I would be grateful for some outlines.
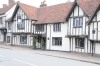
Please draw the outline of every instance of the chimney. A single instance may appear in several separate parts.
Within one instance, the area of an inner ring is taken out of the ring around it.
[[[9,0],[8,4],[11,5],[9,4],[14,4],[16,2],[13,0]]]
[[[3,4],[3,8],[7,6],[7,4]]]
[[[47,0],[45,0],[42,2],[41,3],[40,7],[43,7],[47,6],[46,1]]]

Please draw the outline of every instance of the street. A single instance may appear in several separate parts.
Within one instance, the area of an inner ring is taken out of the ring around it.
[[[55,57],[42,55],[32,53],[23,51],[19,50],[21,51],[17,50],[14,50],[5,48],[0,48],[0,66],[100,66],[95,64],[84,62],[78,61],[67,59]]]

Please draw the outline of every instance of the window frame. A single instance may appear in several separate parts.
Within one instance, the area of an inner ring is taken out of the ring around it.
[[[61,32],[61,23],[54,23],[53,26],[53,31],[56,32]]]
[[[0,17],[0,24],[3,24],[3,19],[2,18],[4,17]]]
[[[20,44],[27,44],[27,36],[20,36]],[[26,42],[25,42],[21,39],[24,38],[24,41],[26,38]]]
[[[7,43],[10,43],[11,39],[11,37],[9,36],[7,36]]]
[[[43,32],[44,30],[44,25],[42,24],[40,25],[35,25],[35,29],[36,31],[40,31]]]
[[[11,30],[11,22],[8,22],[8,30]]]
[[[85,45],[85,39],[83,38],[75,38],[75,48],[79,48],[84,49]],[[81,42],[78,41],[82,40],[81,41]]]
[[[83,25],[83,17],[75,17],[73,21],[73,25],[74,29],[76,27],[82,27]],[[77,20],[78,18],[78,22]],[[81,22],[81,20],[82,20],[82,21]]]
[[[25,29],[25,22],[23,21],[19,23],[17,23],[17,28],[20,29]],[[23,26],[23,27],[22,28],[22,26]]]
[[[52,45],[55,46],[62,46],[62,37],[52,37]],[[55,40],[56,40],[56,41],[55,42]],[[59,44],[56,44],[57,43]]]

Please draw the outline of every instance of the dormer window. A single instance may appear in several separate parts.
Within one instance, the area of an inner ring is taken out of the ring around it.
[[[83,24],[83,18],[81,17],[77,17],[79,18],[74,18],[74,21],[73,26],[76,27],[81,27]]]

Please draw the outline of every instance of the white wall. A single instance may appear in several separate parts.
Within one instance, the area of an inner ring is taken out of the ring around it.
[[[65,38],[65,36],[67,33],[67,22],[65,23],[61,23],[61,32],[54,32],[53,29],[53,24],[48,24],[47,27],[47,38],[49,38],[51,38],[49,40],[47,39],[46,48],[48,50],[56,50],[65,51],[69,51],[69,38]],[[62,37],[62,46],[56,46],[52,45],[52,37]],[[51,29],[50,31],[50,27],[51,25]],[[51,37],[50,35],[51,32]]]
[[[88,19],[88,18],[84,16],[84,12],[83,11],[80,7],[76,6],[74,10],[70,16],[72,18],[69,18],[68,25],[67,27],[70,28],[68,30],[68,34],[76,36],[83,35],[88,35],[88,26],[86,26],[86,22]],[[83,26],[81,27],[75,27],[73,26],[74,20],[74,18],[72,17],[83,17]],[[74,16],[73,15],[74,12]],[[78,9],[79,9],[79,10],[78,11]],[[79,13],[78,14],[78,12],[79,12]]]
[[[0,42],[3,42],[4,40],[4,36],[2,32],[0,30]]]
[[[100,54],[100,43],[96,43],[95,46],[95,52],[96,54]]]
[[[72,37],[71,39],[71,43],[70,47],[71,45],[70,51],[81,52],[85,53],[89,53],[93,51],[90,51],[91,47],[90,49],[90,42],[87,37],[86,39],[85,37],[84,42],[84,48],[75,48],[76,44],[75,46],[75,37]]]
[[[100,36],[99,38],[100,34],[100,9],[97,13],[97,20],[95,15],[92,21],[92,23],[90,23],[90,31],[89,29],[90,33],[90,37],[88,37],[92,40],[100,40]],[[95,33],[93,35],[92,30],[95,30]],[[97,30],[98,28],[98,32]],[[97,36],[97,34],[98,34],[98,35]]]
[[[21,44],[20,41],[20,36],[22,35],[14,35],[13,38],[13,45],[26,46],[32,46],[33,41],[33,37],[32,39],[31,35],[26,35],[27,37],[27,44]]]

